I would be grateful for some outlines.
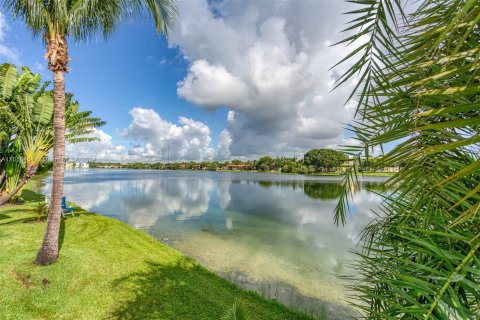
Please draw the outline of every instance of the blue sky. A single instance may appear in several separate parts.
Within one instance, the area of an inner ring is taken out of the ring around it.
[[[103,156],[116,160],[129,154],[152,160],[165,160],[167,149],[171,158],[191,160],[213,159],[252,158],[267,154],[274,156],[292,156],[294,152],[298,155],[312,148],[331,147],[352,142],[342,125],[353,118],[353,103],[345,104],[352,82],[330,94],[334,81],[343,70],[329,68],[349,51],[344,48],[329,46],[340,39],[345,20],[341,13],[347,10],[346,3],[337,0],[299,1],[196,1],[178,1],[180,16],[168,40],[157,35],[150,21],[128,21],[106,41],[101,38],[90,43],[70,44],[71,71],[66,78],[66,89],[73,93],[83,109],[93,110],[95,115],[107,120],[107,125],[96,133],[100,142],[68,146],[67,153],[88,156]],[[0,61],[26,65],[42,75],[43,79],[50,80],[51,76],[43,57],[45,49],[40,39],[34,39],[22,24],[3,14],[0,20]]]
[[[214,112],[205,111],[176,95],[177,82],[183,79],[187,71],[188,63],[177,48],[169,48],[166,38],[157,34],[149,22],[129,21],[105,41],[102,37],[87,43],[70,43],[71,71],[66,77],[66,90],[73,93],[84,109],[93,110],[95,115],[107,120],[107,125],[102,129],[114,136],[115,142],[130,143],[115,133],[121,129],[127,127],[131,120],[128,111],[134,107],[140,106],[155,109],[166,121],[177,122],[179,116],[184,115],[205,123],[212,129],[212,137],[217,137],[223,128],[227,112],[224,107]],[[45,49],[41,39],[33,37],[21,22],[14,21],[7,16],[10,31],[4,41],[17,50],[18,56],[16,63],[28,66],[36,72],[40,72],[44,80],[51,80],[52,76],[44,59]]]

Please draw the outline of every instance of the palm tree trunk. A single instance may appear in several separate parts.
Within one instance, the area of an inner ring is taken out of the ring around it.
[[[6,176],[6,171],[4,168],[0,174],[0,186],[1,186]]]
[[[46,230],[42,244],[36,258],[36,263],[42,265],[50,264],[56,261],[58,257],[59,245],[58,245],[61,216],[61,199],[63,195],[64,162],[65,140],[65,90],[64,71],[58,70],[54,72],[54,130],[53,153],[53,180],[51,209],[48,216]]]
[[[7,170],[3,169],[1,174],[0,175],[0,197],[5,196],[7,192],[6,193],[7,187],[6,171]]]
[[[0,197],[0,205],[2,205],[8,202],[11,198],[17,194],[20,190],[30,179],[32,177],[36,174],[37,169],[35,168],[30,168],[32,169],[27,169],[27,171],[22,179],[17,185],[11,192],[4,196]]]

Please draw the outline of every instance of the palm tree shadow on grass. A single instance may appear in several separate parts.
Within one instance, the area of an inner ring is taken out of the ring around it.
[[[12,220],[5,222],[0,222],[0,226],[3,225],[7,225],[19,223],[30,223],[37,222],[37,217],[33,215],[33,209],[18,207],[14,205],[7,210],[3,210],[0,214],[0,220],[9,219],[14,218],[15,213],[26,213],[24,212],[32,213],[32,217],[25,217]],[[81,216],[88,215],[92,215],[93,213],[84,210],[74,205],[75,212],[75,216],[67,216],[62,219],[62,224],[60,227],[60,232],[64,234],[60,234],[61,239],[63,239],[65,230],[64,220],[77,218]],[[48,216],[44,216],[39,220],[42,222],[46,222]],[[42,201],[44,197],[36,198],[41,200],[28,200],[32,202],[38,201]]]
[[[12,220],[5,222],[0,222],[0,226],[21,223],[36,223],[38,222],[38,218],[34,216],[30,216],[32,217],[26,217]],[[12,209],[10,210],[4,211],[0,216],[0,220],[13,218],[12,217],[12,216],[7,214],[15,214],[16,212],[20,212],[20,209]],[[43,222],[43,223],[47,221],[47,216],[42,216],[39,222]],[[62,218],[62,222],[63,220],[76,218],[74,217],[64,217],[66,218]],[[25,210],[28,212],[33,214],[32,210]],[[61,225],[61,230],[64,229],[64,225]]]
[[[29,190],[23,190],[20,196],[20,198],[23,200],[12,204],[6,204],[0,208],[4,208],[0,214],[0,220],[6,219],[11,217],[9,214],[17,212],[27,211],[31,211],[29,209],[21,208],[17,207],[17,205],[28,204],[34,202],[39,202],[44,200],[44,196],[40,194],[33,192]],[[23,220],[25,219],[20,219]]]
[[[31,203],[36,202],[44,201],[44,196],[40,194],[33,192],[29,190],[23,190],[20,196],[21,200],[13,203],[8,203],[0,207],[1,208],[3,208],[2,213],[0,213],[0,220],[11,218],[11,216],[7,214],[9,214],[17,212],[26,211],[30,211],[29,209],[21,208],[18,207],[18,205],[27,204]]]
[[[67,219],[74,219],[83,216],[93,215],[93,213],[84,210],[76,206],[74,206],[74,216],[66,216],[62,218],[61,217],[60,225],[59,236],[59,240],[58,244],[59,246],[58,250],[60,251],[62,248],[65,236],[66,228],[65,223]]]
[[[119,308],[113,312],[112,317],[116,319],[219,319],[222,314],[214,311],[223,307],[214,296],[205,295],[203,292],[213,287],[199,277],[195,271],[197,267],[185,260],[173,265],[164,265],[152,262],[147,262],[148,267],[148,271],[135,273],[119,279],[114,283],[114,287],[125,286],[133,286],[135,291],[135,297],[122,302]]]
[[[66,219],[72,219],[77,218],[84,215],[92,215],[93,213],[88,212],[76,206],[74,208],[75,212],[75,216],[67,216],[62,218],[60,223],[59,240],[59,252],[63,245],[66,230],[65,223]],[[8,219],[12,218],[12,214],[28,211],[33,213],[32,209],[19,208],[14,205],[11,208],[0,213],[0,220]],[[24,198],[26,202],[36,202],[44,200],[44,196],[34,192],[25,189],[22,193],[22,198]],[[38,218],[34,216],[11,220],[6,222],[0,222],[0,226],[21,223],[38,223]],[[47,215],[40,218],[40,222],[44,223],[47,219]]]
[[[44,201],[45,199],[44,195],[28,190],[23,190],[21,194],[21,198],[23,199],[25,203],[29,203],[34,202]]]
[[[165,265],[147,261],[148,270],[144,272],[138,272],[116,280],[113,286],[113,291],[122,288],[127,288],[134,291],[134,296],[120,301],[118,308],[107,318],[125,319],[220,319],[228,307],[232,305],[236,298],[241,298],[258,319],[275,319],[265,312],[267,305],[261,311],[258,307],[258,295],[243,291],[236,286],[193,263],[191,259],[183,258],[177,264]],[[273,303],[268,306],[268,309],[283,315],[278,319],[310,319],[290,312],[277,304]]]

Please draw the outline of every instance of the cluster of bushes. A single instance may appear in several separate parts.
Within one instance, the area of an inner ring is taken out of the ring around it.
[[[133,163],[102,163],[98,162],[90,163],[90,167],[95,168],[113,168],[144,169],[171,170],[208,170],[212,171],[223,170],[237,171],[235,170],[268,172],[272,171],[286,173],[307,174],[311,174],[319,172],[328,172],[339,171],[344,164],[349,160],[345,153],[339,151],[328,149],[312,149],[305,154],[303,159],[291,158],[284,157],[280,158],[273,158],[269,156],[264,156],[257,160],[252,160],[244,161],[236,159],[231,161],[222,162],[216,161],[211,161],[197,162],[193,161],[185,162],[163,163],[159,162],[155,163],[143,163],[139,162]]]

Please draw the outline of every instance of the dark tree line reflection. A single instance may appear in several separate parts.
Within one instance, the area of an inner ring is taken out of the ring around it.
[[[342,191],[341,182],[298,181],[272,181],[268,180],[266,181],[256,181],[260,186],[266,188],[277,187],[290,188],[294,190],[302,188],[305,195],[312,199],[325,200],[334,200],[340,197]],[[361,189],[378,193],[382,192],[384,187],[384,182],[366,181],[360,183]]]

